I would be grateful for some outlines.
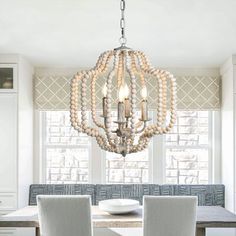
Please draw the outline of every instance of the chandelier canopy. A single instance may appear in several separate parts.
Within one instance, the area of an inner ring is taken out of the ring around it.
[[[125,1],[121,0],[121,19],[120,23],[121,29],[120,47],[113,50],[107,51],[101,54],[97,62],[95,67],[90,70],[82,71],[77,73],[72,80],[71,85],[70,112],[72,126],[79,132],[83,132],[90,136],[95,137],[98,144],[103,150],[117,153],[126,156],[126,154],[138,152],[143,150],[147,147],[150,140],[154,135],[163,134],[169,132],[173,126],[176,120],[176,81],[173,75],[167,71],[153,68],[144,53],[140,51],[136,51],[126,47],[124,9],[125,11]],[[158,100],[155,120],[151,120],[148,115],[148,93],[146,85],[147,79],[157,79],[156,95]],[[103,95],[102,100],[102,110],[100,116],[96,103],[96,84],[97,80],[103,80],[104,85],[102,91]],[[116,117],[112,116],[112,101],[117,101],[117,112]],[[93,124],[89,125],[87,107],[90,106],[90,112]],[[112,90],[115,85],[117,92],[117,97],[112,100]],[[141,96],[141,103],[137,105],[137,95]],[[88,104],[88,92],[90,90],[90,104]],[[137,91],[137,87],[141,87],[140,91]]]

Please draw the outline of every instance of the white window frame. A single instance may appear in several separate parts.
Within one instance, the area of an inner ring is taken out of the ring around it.
[[[164,142],[162,143],[164,151],[165,154],[166,152],[166,148],[169,147],[179,149],[179,148],[200,149],[204,148],[208,149],[208,184],[220,183],[221,182],[220,163],[220,152],[221,154],[220,147],[220,112],[218,111],[208,111],[208,145],[204,145],[182,146],[169,146]],[[165,166],[165,162],[164,164],[163,183],[166,183]],[[164,157],[164,163],[166,159]]]
[[[42,128],[46,126],[45,121],[46,116],[45,112],[39,112],[40,119],[40,123],[41,127],[39,128],[40,130],[40,147],[41,151],[40,156],[40,182],[42,183],[46,183],[46,172],[47,174],[46,165],[46,152],[47,148],[65,148],[65,145],[47,145],[46,142],[46,135],[45,128]],[[92,173],[94,172],[92,166],[93,161],[88,161],[89,165],[88,170],[88,182],[92,182],[93,175]],[[78,145],[70,145],[70,147],[68,148],[74,149],[87,147],[87,145],[83,145],[82,144]],[[91,153],[96,153],[97,151],[93,149],[92,142],[89,148],[88,147],[89,158],[91,157]]]
[[[208,148],[209,158],[209,179],[208,184],[221,183],[221,173],[220,164],[221,160],[220,153],[220,111],[213,111],[209,113],[209,144]],[[166,173],[165,164],[165,150],[166,148],[164,140],[165,140],[165,135],[160,135],[153,137],[153,141],[149,149],[150,156],[149,163],[149,179],[148,183],[163,184],[165,183],[165,171]],[[35,152],[34,177],[35,183],[46,183],[46,173],[45,152],[44,148],[43,140],[45,140],[45,135],[42,131],[43,121],[42,112],[35,111]],[[105,151],[102,151],[98,146],[95,139],[93,137],[91,140],[91,147],[89,151],[90,160],[89,163],[89,175],[88,182],[94,184],[102,183],[102,184],[106,183],[106,168]],[[92,157],[91,153],[96,153],[96,157]],[[77,144],[76,147],[80,147]],[[155,119],[153,114],[153,119]],[[59,147],[58,145],[55,147]]]
[[[152,142],[148,148],[149,149],[148,151],[150,155],[148,158],[149,158],[148,165],[148,183],[153,183],[153,171],[154,167],[153,162],[153,154],[154,142]],[[106,153],[103,149],[101,152],[101,169],[100,167],[101,173],[101,183],[105,184],[106,182]],[[91,162],[92,162],[94,158],[92,158]]]

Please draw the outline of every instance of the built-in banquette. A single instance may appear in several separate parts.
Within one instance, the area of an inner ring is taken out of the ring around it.
[[[152,195],[156,196],[161,195],[179,196],[181,195],[198,196],[198,205],[203,206],[220,206],[224,207],[225,203],[225,190],[224,185],[168,185],[146,184],[115,184],[111,185],[107,184],[76,184],[70,185],[64,184],[60,185],[42,184],[35,184],[30,186],[29,205],[36,205],[36,196],[39,195],[91,195],[92,205],[97,205],[99,201],[107,199],[122,198],[127,198],[139,200],[142,205],[143,195]]]

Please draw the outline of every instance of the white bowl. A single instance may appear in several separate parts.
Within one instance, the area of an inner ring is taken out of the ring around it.
[[[102,210],[107,212],[111,214],[125,214],[133,211],[139,208],[140,204],[139,205],[139,201],[134,200],[130,199],[110,199],[108,200],[104,200],[99,202],[99,208]]]

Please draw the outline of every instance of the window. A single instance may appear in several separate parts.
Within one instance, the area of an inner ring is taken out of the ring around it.
[[[130,154],[125,157],[121,155],[115,153],[107,152],[105,153],[106,165],[106,183],[147,183],[149,179],[149,167],[150,153],[151,145],[149,145],[149,148],[139,153]],[[113,117],[117,117],[117,112],[113,110],[112,115]],[[142,115],[137,111],[136,115],[138,116]],[[116,125],[114,125],[113,129],[115,130],[116,129]],[[151,111],[149,115],[153,115],[151,113]]]
[[[42,112],[42,116],[43,122],[42,121],[43,136],[42,138],[45,168],[43,168],[46,172],[46,183],[80,183],[88,182],[89,158],[91,145],[90,138],[83,134],[79,134],[70,126],[69,112],[55,111],[48,111],[46,112]]]
[[[42,169],[42,174],[44,182],[49,183],[81,183],[92,182],[91,173],[102,172],[99,174],[95,174],[97,183],[145,183],[190,184],[205,184],[211,181],[212,163],[212,128],[212,112],[206,111],[179,111],[177,121],[171,133],[161,137],[152,139],[148,148],[142,152],[128,155],[125,158],[120,155],[108,152],[97,152],[98,148],[91,138],[83,134],[79,134],[71,127],[70,123],[69,112],[63,111],[41,111],[41,129]],[[152,117],[154,112],[149,112]],[[96,159],[96,164],[91,163]],[[163,178],[160,178],[160,171]]]
[[[175,184],[207,184],[209,179],[209,163],[211,147],[209,131],[210,117],[209,112],[205,111],[179,111],[176,124],[171,132],[166,135],[166,183]]]
[[[120,155],[108,152],[106,155],[106,183],[147,183],[148,181],[149,154],[149,150],[147,149],[143,151],[138,153],[128,155],[124,157]]]

